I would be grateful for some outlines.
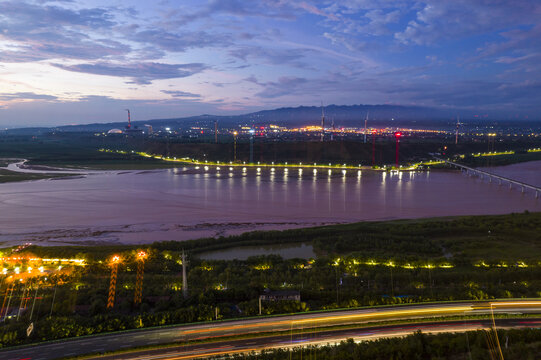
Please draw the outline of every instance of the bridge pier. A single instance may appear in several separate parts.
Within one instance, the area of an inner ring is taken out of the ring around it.
[[[458,164],[450,161],[435,157],[438,161],[442,161],[452,166],[455,166],[461,169],[461,171],[466,173],[470,177],[474,177],[476,176],[483,180],[487,177],[490,184],[493,180],[497,179],[500,186],[506,182],[509,184],[509,189],[512,190],[514,184],[521,188],[521,193],[525,193],[526,189],[532,189],[535,193],[535,197],[537,200],[540,196],[541,191],[541,187],[524,183],[520,181],[509,178],[495,174],[490,173],[485,171]]]

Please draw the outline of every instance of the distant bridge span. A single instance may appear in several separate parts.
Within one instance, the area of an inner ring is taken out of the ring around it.
[[[498,180],[500,185],[504,182],[508,183],[510,189],[514,185],[521,187],[521,192],[524,193],[526,189],[532,189],[535,193],[535,198],[539,198],[541,191],[541,187],[534,186],[520,181],[509,178],[478,169],[459,164],[451,161],[436,157],[433,157],[438,160],[446,163],[452,166],[456,167],[469,174],[479,175],[481,177],[488,177],[490,183],[494,179]]]

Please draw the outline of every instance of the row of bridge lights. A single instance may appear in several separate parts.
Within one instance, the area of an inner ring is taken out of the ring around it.
[[[402,171],[398,170],[391,170],[391,174],[396,173],[402,176]],[[261,166],[256,168],[257,175],[261,175],[262,170]],[[302,175],[304,169],[299,167],[298,171],[298,175]],[[347,169],[342,169],[341,172],[345,177],[347,173]],[[247,167],[242,167],[242,173],[246,173],[248,171]],[[271,174],[275,174],[276,170],[273,166],[270,170]],[[289,172],[289,168],[284,168],[284,175],[287,175]],[[211,167],[207,166],[203,166],[204,171],[209,171]],[[234,172],[234,167],[229,167],[228,169],[230,173]],[[218,173],[223,169],[217,165],[216,170]],[[314,176],[318,174],[318,169],[313,169]],[[332,169],[328,169],[328,175],[331,176],[333,171]],[[357,174],[360,178],[361,174],[361,170],[357,170]],[[198,170],[201,168],[197,165],[194,169]]]
[[[343,169],[342,168],[341,172],[344,176],[347,174],[347,170]],[[259,167],[257,167],[256,170],[257,173],[260,174],[262,169]],[[302,174],[304,169],[300,168],[302,169],[298,169],[298,172],[300,176]],[[247,168],[243,167],[241,172],[246,173],[247,172]],[[284,169],[284,175],[288,174],[290,170],[286,169]],[[209,171],[209,167],[208,166],[204,166],[204,171]],[[332,171],[330,168],[328,171],[328,176],[332,175]],[[317,169],[313,169],[313,174],[316,175],[318,171]],[[229,171],[232,172],[234,171],[234,167],[229,167]],[[275,168],[271,168],[270,171],[271,173],[275,173]],[[220,167],[216,167],[217,172],[222,171]],[[357,171],[358,176],[361,176],[361,170]],[[197,166],[195,168],[196,170],[201,169],[199,168],[201,167]]]
[[[312,166],[316,166],[325,167],[325,165],[318,165],[318,164],[314,162]],[[287,166],[296,166],[291,164],[288,164],[288,162],[284,162],[284,165]],[[342,167],[346,167],[347,165],[348,164],[344,163],[343,162]],[[304,164],[301,162],[299,162],[298,166],[302,166]],[[328,166],[331,167],[333,166],[332,163],[329,163]],[[257,165],[261,165],[261,162],[259,161],[258,160]],[[271,162],[271,165],[275,165],[275,161]],[[221,163],[220,161],[216,161],[216,164],[220,164]],[[231,160],[228,164],[233,165],[233,163]],[[243,165],[246,165],[246,161],[243,161]],[[205,163],[208,163],[208,160],[205,160]],[[358,164],[358,167],[361,167],[361,164]],[[226,161],[225,163],[224,161],[223,164],[227,165]],[[334,165],[335,167],[341,165]],[[194,159],[191,160],[195,161]]]

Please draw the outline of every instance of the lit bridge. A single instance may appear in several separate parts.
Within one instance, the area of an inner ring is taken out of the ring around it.
[[[541,187],[534,186],[520,181],[509,178],[478,169],[459,164],[451,161],[436,157],[433,158],[439,160],[459,169],[469,175],[476,175],[482,178],[488,178],[489,182],[493,182],[493,179],[498,181],[500,186],[503,183],[508,183],[510,188],[515,185],[521,188],[521,192],[524,193],[526,189],[534,190],[535,194],[535,198],[539,198],[539,194],[541,193]]]

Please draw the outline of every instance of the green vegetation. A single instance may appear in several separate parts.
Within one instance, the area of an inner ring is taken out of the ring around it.
[[[0,295],[6,295],[10,277],[16,267],[24,274],[32,264],[29,258],[85,258],[86,266],[64,266],[65,272],[60,274],[55,270],[60,260],[45,266],[45,274],[34,275],[15,287],[12,304],[18,307],[27,284],[33,291],[39,286],[39,299],[34,310],[35,332],[27,339],[25,333],[29,318],[29,305],[19,320],[11,317],[0,329],[0,343],[5,346],[50,339],[143,327],[214,320],[217,307],[219,320],[257,315],[258,311],[258,296],[267,288],[277,290],[300,290],[302,302],[269,302],[264,304],[263,313],[268,315],[304,311],[432,301],[481,300],[500,298],[539,298],[541,289],[541,236],[541,213],[524,213],[500,216],[485,216],[361,223],[284,231],[256,232],[225,238],[175,242],[159,242],[146,247],[149,256],[145,264],[143,303],[139,306],[133,306],[137,264],[135,260],[136,246],[69,247],[28,247],[18,251],[5,249],[3,266],[8,272],[0,278]],[[274,255],[253,257],[243,261],[205,261],[196,257],[199,252],[243,245],[285,244],[295,242],[312,243],[319,258],[311,260],[296,259],[286,260]],[[123,260],[119,266],[115,307],[111,312],[106,310],[110,271],[109,262],[113,254],[119,254]],[[181,254],[183,248],[189,255],[188,273],[189,297],[183,298]],[[22,258],[14,261],[5,260],[8,255]]]
[[[375,222],[367,222],[280,231],[252,232],[226,238],[211,238],[180,242],[163,242],[152,244],[158,250],[184,250],[196,253],[240,246],[257,246],[293,243],[312,243],[317,254],[324,255],[357,253],[361,257],[381,262],[393,261],[397,263],[407,261],[425,261],[447,257],[473,263],[481,261],[516,263],[518,261],[531,261],[535,263],[541,258],[541,213],[524,213],[520,214],[485,216],[472,216]]]
[[[140,157],[130,152],[120,153],[106,153],[98,151],[101,147],[105,146],[120,150],[127,148],[133,148],[137,149],[140,145],[138,139],[97,137],[88,133],[62,133],[37,136],[6,136],[0,137],[0,153],[2,157],[23,158],[29,160],[27,164],[31,165],[76,168],[112,170],[116,169],[120,170],[127,169],[147,169],[175,167],[175,164],[168,163],[160,160]]]
[[[463,359],[480,360],[501,358],[493,331],[478,330],[465,333],[429,335],[419,332],[403,338],[390,338],[358,343],[354,343],[351,339],[335,346],[312,347],[307,349],[297,348],[292,351],[281,349],[264,351],[260,354],[220,356],[219,359],[268,360],[299,360],[312,357],[322,360],[332,359],[346,360],[369,359],[377,360],[420,359],[447,360]],[[536,359],[541,351],[541,329],[522,329],[520,330],[498,330],[498,340],[500,344],[503,357],[508,360],[519,360]]]
[[[50,132],[33,136],[27,135],[0,135],[0,156],[5,157],[13,157],[29,159],[29,164],[99,169],[144,169],[182,166],[178,163],[166,162],[158,159],[141,157],[132,152],[143,152],[164,157],[193,158],[199,161],[214,161],[229,162],[235,159],[235,149],[232,137],[216,144],[210,139],[196,141],[192,139],[169,137],[150,138],[146,137],[106,136],[101,134],[69,132]],[[272,139],[256,138],[254,142],[254,161],[264,163],[325,163],[357,165],[372,165],[372,144],[348,139],[324,142],[314,141],[276,141]],[[428,153],[438,153],[449,157],[487,152],[487,142],[476,139],[465,141],[455,145],[453,139],[444,137],[412,137],[402,138],[400,146],[400,159],[403,166],[432,158]],[[497,144],[495,151],[515,151],[513,155],[482,157],[466,156],[463,163],[475,166],[489,166],[541,159],[540,153],[530,153],[526,151],[539,145],[535,138],[502,138]],[[376,141],[374,157],[375,165],[394,164],[395,154],[395,142],[393,137],[380,138]],[[249,141],[237,141],[236,159],[240,162],[249,160]],[[123,154],[99,152],[101,148],[123,151]]]
[[[49,174],[27,173],[15,172],[3,169],[0,169],[0,183],[37,180],[45,179],[58,178],[64,178],[69,177],[75,175],[63,174]]]
[[[177,253],[183,250],[195,255],[205,252],[243,246],[258,246],[303,243],[312,244],[318,256],[352,255],[381,263],[392,261],[399,264],[405,261],[424,262],[431,260],[443,260],[448,258],[454,262],[476,264],[481,260],[496,266],[505,263],[511,266],[520,261],[534,265],[541,259],[541,213],[525,212],[507,215],[472,216],[369,222],[275,231],[257,231],[227,237],[207,238],[179,242],[175,241],[158,242],[149,246],[157,251],[172,251]],[[30,247],[31,251],[42,257],[72,257],[78,254],[88,259],[103,260],[112,253],[133,250],[137,246],[119,245],[88,247],[84,246]]]
[[[500,166],[523,162],[532,161],[537,161],[541,160],[541,152],[529,152],[522,150],[524,151],[519,151],[513,154],[506,154],[487,156],[476,156],[468,155],[463,158],[458,160],[459,163],[473,167],[496,166]]]
[[[0,158],[0,168],[5,167],[6,167],[11,163],[16,162],[19,160],[11,159],[4,159]]]

